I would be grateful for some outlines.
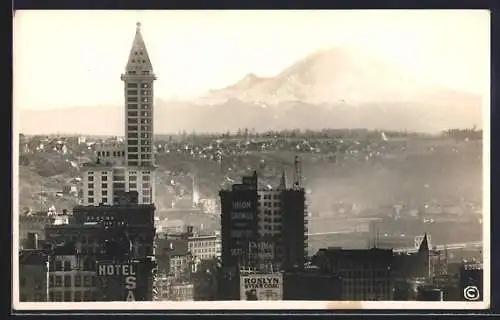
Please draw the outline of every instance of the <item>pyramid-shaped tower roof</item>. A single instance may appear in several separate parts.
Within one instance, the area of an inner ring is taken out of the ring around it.
[[[135,71],[139,74],[153,74],[153,69],[152,65],[141,31],[141,23],[137,21],[136,26],[136,31],[135,35],[129,55],[128,61],[126,67],[126,71]]]
[[[418,252],[420,253],[429,252],[429,245],[428,240],[427,233],[425,233],[422,241],[419,247],[419,248]]]

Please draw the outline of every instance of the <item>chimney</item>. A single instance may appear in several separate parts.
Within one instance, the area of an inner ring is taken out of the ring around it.
[[[30,232],[27,236],[27,249],[38,249],[38,235],[39,234]]]

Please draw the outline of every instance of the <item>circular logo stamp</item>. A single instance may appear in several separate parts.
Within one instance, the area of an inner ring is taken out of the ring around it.
[[[475,286],[467,286],[463,291],[464,298],[469,301],[476,301],[480,299],[480,294],[479,289]]]

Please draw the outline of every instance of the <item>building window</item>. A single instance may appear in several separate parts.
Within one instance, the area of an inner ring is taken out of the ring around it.
[[[89,197],[88,200],[89,203],[94,203],[94,198],[93,197]]]
[[[21,277],[20,280],[20,286],[23,287],[24,287],[26,283],[26,279],[25,277]]]
[[[54,287],[54,276],[50,276],[49,279],[49,287]]]
[[[93,189],[94,188],[94,184],[93,183],[89,183],[88,185],[88,189]]]
[[[75,302],[79,302],[82,301],[82,295],[80,291],[75,291],[74,294],[74,300]]]
[[[107,197],[103,197],[102,199],[102,203],[107,203],[108,202],[108,198]]]
[[[143,181],[150,181],[150,176],[148,175],[143,175],[142,178]]]
[[[68,276],[64,276],[64,287],[68,288],[72,287],[72,280],[71,276],[67,275]]]
[[[130,118],[128,119],[127,119],[130,124],[136,124],[138,123],[138,119],[136,118]]]
[[[136,131],[138,130],[138,126],[136,125],[130,125],[129,127],[128,125],[128,130],[131,131]]]
[[[127,72],[129,73],[127,74],[134,75],[136,74],[136,71],[131,70]]]
[[[108,181],[108,177],[106,176],[102,176],[101,179],[103,181]]]
[[[56,275],[55,278],[55,287],[58,288],[62,287],[62,276]]]
[[[132,138],[137,138],[138,136],[138,134],[133,132],[129,132],[127,136],[129,139]]]
[[[143,183],[142,186],[143,189],[149,189],[150,188],[150,184],[148,183]]]
[[[130,183],[129,185],[129,189],[136,189],[137,188],[137,184],[135,183]]]
[[[127,88],[138,88],[138,83],[127,83]]]
[[[75,287],[81,287],[82,283],[82,279],[80,275],[76,275],[75,278]]]
[[[84,291],[83,296],[83,301],[91,301],[91,291]]]
[[[133,102],[137,103],[138,102],[138,98],[136,97],[128,97],[128,102]]]
[[[64,301],[67,302],[71,302],[72,300],[72,292],[70,291],[65,291],[64,294]]]
[[[138,155],[136,154],[129,154],[129,159],[138,159]]]
[[[136,140],[129,140],[128,143],[128,145],[138,145],[138,141]]]
[[[88,176],[88,180],[89,182],[93,182],[94,180],[94,176]]]
[[[71,271],[72,267],[71,269],[71,261],[66,260],[65,262],[64,260],[64,267],[63,271]]]
[[[138,94],[138,90],[128,90],[127,93],[128,95],[132,95],[136,96]]]
[[[143,197],[143,203],[149,203],[151,201],[149,197]]]
[[[138,104],[132,103],[134,104],[128,104],[127,106],[129,110],[137,110],[138,108]]]
[[[88,287],[91,286],[91,277],[87,275],[86,274],[83,278],[84,282],[84,287]]]
[[[93,190],[89,190],[88,192],[88,196],[94,196],[94,191]]]
[[[63,296],[62,292],[55,292],[54,295],[54,301],[57,302],[62,302],[63,300]]]
[[[43,297],[43,295],[39,293],[37,293],[34,298],[35,302],[43,302],[46,300]]]
[[[55,264],[55,270],[53,271],[63,271],[62,268],[62,261],[58,260],[56,260],[54,266]]]

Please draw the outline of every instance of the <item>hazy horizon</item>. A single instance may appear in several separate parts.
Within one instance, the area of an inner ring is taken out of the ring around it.
[[[26,110],[47,110],[59,108],[112,105],[123,105],[123,85],[119,77],[124,69],[132,41],[136,22],[141,21],[143,34],[158,80],[155,84],[155,98],[164,100],[195,98],[212,89],[222,88],[235,83],[249,73],[264,77],[274,76],[293,63],[318,50],[334,46],[358,47],[377,55],[419,79],[453,89],[477,94],[489,100],[489,12],[476,10],[426,10],[398,11],[394,10],[328,11],[27,11],[21,10],[14,16],[14,107]]]

